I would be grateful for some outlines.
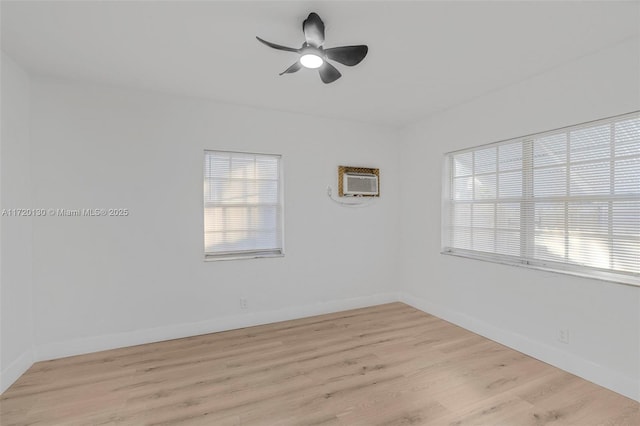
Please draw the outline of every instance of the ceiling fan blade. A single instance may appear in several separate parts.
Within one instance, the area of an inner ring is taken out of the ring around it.
[[[294,52],[299,52],[299,49],[296,49],[289,47],[284,46],[269,42],[260,38],[256,36],[256,39],[262,43],[272,48],[279,50]]]
[[[295,63],[291,65],[291,66],[281,73],[278,75],[282,75],[286,73],[294,73],[300,70],[302,67],[301,63],[298,61],[295,62]]]
[[[309,15],[306,20],[303,21],[303,30],[307,44],[308,44],[314,47],[319,47],[323,45],[325,40],[325,27],[323,22],[317,14],[312,12]]]
[[[354,46],[347,46],[325,49],[324,51],[328,59],[334,60],[344,65],[351,66],[357,65],[359,63],[364,59],[368,52],[368,46],[364,45],[358,45]]]
[[[331,83],[341,77],[341,73],[331,64],[325,61],[323,65],[319,69],[319,73],[322,81],[326,84]]]

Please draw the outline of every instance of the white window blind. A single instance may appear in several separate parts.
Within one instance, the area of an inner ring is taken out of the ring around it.
[[[204,235],[205,257],[209,259],[218,259],[248,257],[263,257],[283,255],[281,164],[280,156],[274,155],[213,151],[205,151],[204,174]]]
[[[445,155],[445,171],[443,194],[442,252],[501,262],[520,264],[633,284],[640,285],[640,114],[635,113],[451,153]]]

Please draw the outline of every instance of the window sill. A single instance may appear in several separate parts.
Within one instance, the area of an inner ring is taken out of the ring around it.
[[[204,262],[212,262],[232,260],[244,260],[248,259],[269,258],[273,258],[284,257],[284,253],[277,253],[279,254],[271,253],[264,253],[262,254],[255,253],[251,254],[242,254],[220,255],[204,255]]]
[[[540,270],[560,274],[592,279],[618,284],[640,287],[640,277],[629,276],[603,271],[579,271],[568,269],[555,268],[543,265],[527,263],[501,258],[491,258],[484,256],[463,252],[441,251],[441,255],[446,255],[471,259],[512,266],[523,267],[529,269]]]

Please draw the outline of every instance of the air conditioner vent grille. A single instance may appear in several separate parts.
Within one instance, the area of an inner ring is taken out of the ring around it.
[[[377,179],[375,175],[361,176],[363,175],[350,175],[346,175],[347,183],[347,187],[349,192],[369,193],[377,193]]]

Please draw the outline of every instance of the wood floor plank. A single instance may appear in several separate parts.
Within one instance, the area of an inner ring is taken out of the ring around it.
[[[616,426],[640,426],[640,415],[638,403],[449,323],[400,303],[388,304],[296,320],[131,347],[37,363],[0,397],[0,425],[184,425],[239,425],[256,426],[287,425],[408,425],[539,426],[543,425]]]

